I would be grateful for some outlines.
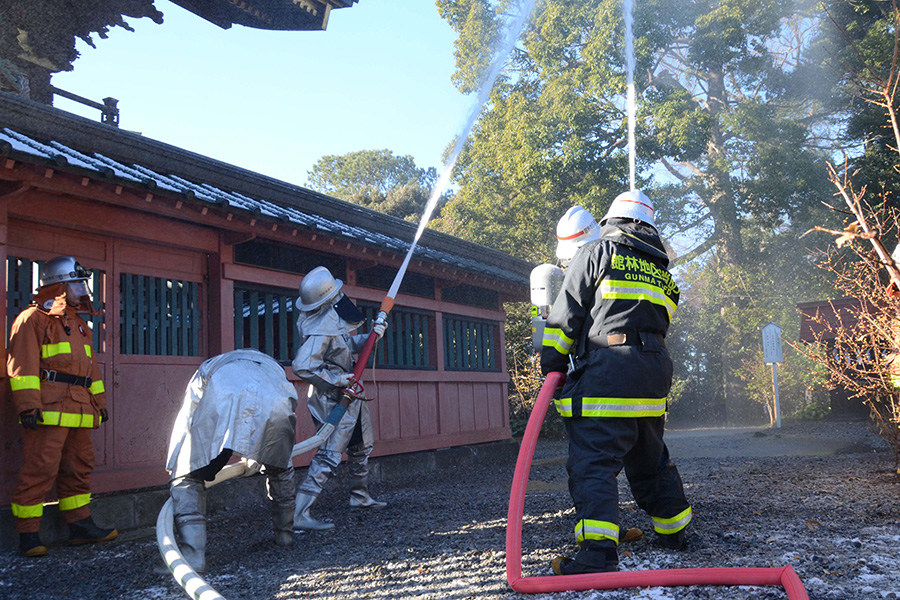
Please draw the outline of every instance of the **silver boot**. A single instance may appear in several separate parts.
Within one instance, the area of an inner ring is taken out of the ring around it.
[[[182,540],[179,548],[185,560],[197,574],[202,575],[207,572],[205,556],[207,537],[206,518],[180,517],[176,520],[177,528]]]
[[[298,491],[295,500],[295,508],[293,518],[293,530],[309,530],[320,531],[332,529],[335,525],[332,523],[320,522],[311,517],[310,512],[311,507],[317,499],[317,495],[308,494],[302,491]]]
[[[350,486],[350,499],[349,503],[352,508],[357,508],[380,509],[387,506],[387,502],[378,501],[371,497],[368,491],[368,477],[351,477]]]
[[[173,503],[174,520],[181,538],[179,549],[190,567],[199,574],[205,574],[207,570],[205,556],[207,538],[206,519],[206,490],[203,482],[198,480],[184,478],[173,482],[170,488],[170,493]]]
[[[292,466],[285,468],[278,468],[263,464],[263,471],[266,476],[267,495],[271,502],[275,544],[282,547],[292,545],[294,536],[292,528],[293,521],[294,493],[295,488],[294,479],[294,470]]]

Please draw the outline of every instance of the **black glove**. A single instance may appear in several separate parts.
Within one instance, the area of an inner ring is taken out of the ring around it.
[[[20,413],[20,421],[23,427],[34,430],[38,430],[38,422],[43,423],[43,417],[40,409],[28,409]]]
[[[109,418],[109,414],[107,409],[100,409],[99,412],[101,419],[99,424],[103,424],[107,422]]]

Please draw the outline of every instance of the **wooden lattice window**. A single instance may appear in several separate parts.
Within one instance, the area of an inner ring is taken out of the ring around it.
[[[254,348],[282,362],[290,363],[298,349],[296,338],[296,322],[299,310],[295,307],[296,295],[295,291],[266,289],[236,284],[234,292],[234,316],[235,348]]]
[[[24,258],[9,256],[7,260],[7,283],[6,306],[7,323],[6,336],[7,341],[14,320],[22,310],[30,304],[39,283],[40,271],[45,261],[34,261]],[[93,307],[96,314],[87,319],[91,326],[93,333],[93,348],[99,352],[104,350],[101,341],[102,324],[104,320],[104,310],[102,282],[103,284],[102,271],[92,269],[89,283],[92,293]]]
[[[120,327],[121,353],[128,355],[182,356],[199,356],[201,314],[199,300],[199,284],[194,282],[123,273],[120,277],[120,302],[121,320]]]
[[[496,358],[496,345],[498,326],[496,322],[478,320],[450,315],[444,315],[443,319],[445,360],[445,369],[450,370],[499,371],[499,367]]]
[[[434,335],[434,313],[406,308],[395,308],[388,314],[388,327],[374,354],[376,367],[404,369],[434,369],[432,342]],[[360,331],[368,332],[379,310],[378,306],[359,302],[359,308],[365,315],[368,325]],[[369,367],[374,363],[370,358]]]

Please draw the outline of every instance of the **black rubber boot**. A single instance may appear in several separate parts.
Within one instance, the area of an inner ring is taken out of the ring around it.
[[[111,541],[119,535],[117,529],[104,529],[99,527],[93,522],[91,517],[86,518],[69,524],[69,545],[79,545],[91,543]]]
[[[575,559],[564,557],[556,557],[551,564],[554,574],[559,575],[570,575],[592,573],[615,572],[618,567],[618,560],[616,548],[606,548],[587,552],[583,550],[579,552]]]
[[[666,549],[681,550],[685,548],[686,544],[686,540],[685,529],[673,534],[658,534],[657,538],[659,545]]]
[[[37,557],[46,555],[48,549],[41,543],[38,532],[34,532],[30,533],[19,533],[19,550],[22,555],[28,557]]]

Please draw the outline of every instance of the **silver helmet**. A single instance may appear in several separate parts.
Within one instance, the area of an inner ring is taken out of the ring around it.
[[[90,280],[91,274],[79,264],[73,256],[58,256],[45,263],[41,270],[39,283],[40,287],[66,282],[85,281]]]
[[[299,297],[296,303],[297,308],[303,311],[313,311],[331,299],[336,297],[342,287],[343,283],[340,279],[335,279],[327,268],[320,265],[305,275],[299,286]]]

